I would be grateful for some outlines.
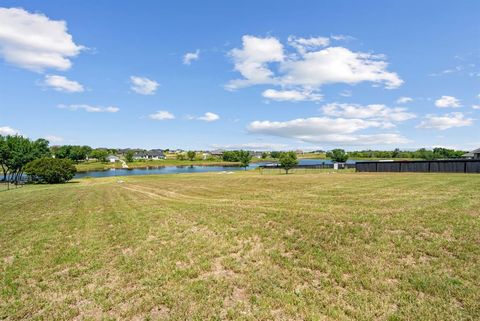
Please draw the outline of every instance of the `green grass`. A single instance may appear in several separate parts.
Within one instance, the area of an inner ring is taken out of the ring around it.
[[[480,320],[480,175],[436,174],[325,173],[282,175],[261,175],[255,171],[230,174],[210,173],[204,174],[137,176],[81,180],[65,185],[36,185],[0,193],[0,319],[58,320],[75,319],[100,320],[365,320]]]

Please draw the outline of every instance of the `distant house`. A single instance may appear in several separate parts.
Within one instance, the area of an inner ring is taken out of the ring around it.
[[[257,151],[252,151],[254,152],[250,152],[250,155],[255,158],[259,158],[258,159],[262,158],[263,152]]]
[[[136,160],[154,160],[165,159],[166,157],[163,152],[162,150],[154,149],[156,150],[144,151],[138,152],[133,155],[133,158]]]
[[[106,157],[106,160],[109,162],[114,163],[121,160],[120,159],[118,156],[112,155],[110,155]]]
[[[471,159],[480,160],[480,148],[479,148],[463,155],[461,156],[464,158]]]
[[[223,151],[221,150],[213,150],[215,151],[211,151],[210,154],[211,155],[217,157],[222,157],[223,155]]]

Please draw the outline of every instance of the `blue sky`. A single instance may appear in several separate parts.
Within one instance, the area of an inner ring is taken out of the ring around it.
[[[204,149],[224,148],[267,149],[386,149],[442,146],[466,149],[480,148],[480,1],[301,1],[297,3],[282,1],[177,1],[173,2],[147,1],[61,1],[0,1],[0,134],[20,133],[32,138],[46,137],[54,144],[86,144],[95,147],[126,147]]]

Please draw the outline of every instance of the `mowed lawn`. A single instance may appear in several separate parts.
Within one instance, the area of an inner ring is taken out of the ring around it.
[[[101,179],[86,179],[63,185],[26,186],[20,189],[0,193],[0,319],[59,320],[369,320],[480,320],[480,175],[438,174],[408,174],[328,173],[281,175],[260,175],[256,172],[236,172],[232,174],[211,173],[202,174],[142,176]]]

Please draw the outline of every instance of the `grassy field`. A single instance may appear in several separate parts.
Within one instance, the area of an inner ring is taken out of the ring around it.
[[[264,175],[248,172],[145,176],[99,179],[85,179],[64,185],[26,186],[17,190],[0,193],[0,319],[59,320],[71,319],[80,320],[337,320],[480,320],[480,175],[434,174],[320,173],[316,174]]]

